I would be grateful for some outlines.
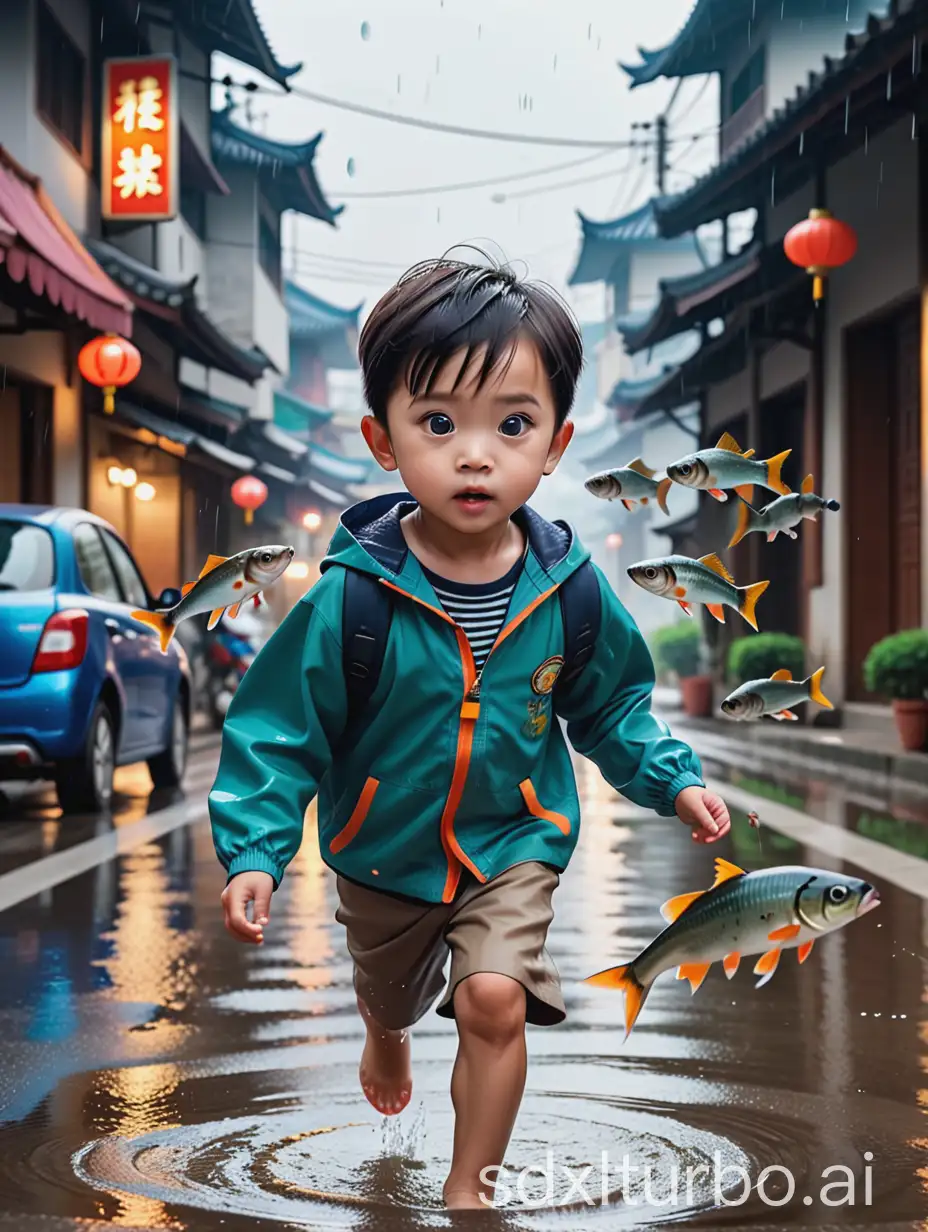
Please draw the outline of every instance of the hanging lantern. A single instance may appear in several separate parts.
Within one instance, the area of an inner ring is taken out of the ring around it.
[[[82,348],[78,357],[78,365],[83,378],[104,391],[104,412],[111,415],[114,411],[114,397],[116,389],[127,385],[137,377],[142,365],[141,356],[137,348],[127,340],[115,334],[106,334],[93,339]]]
[[[232,498],[235,504],[245,510],[245,525],[251,525],[253,521],[253,511],[258,508],[267,500],[268,490],[265,484],[254,475],[245,475],[236,480],[231,489]]]
[[[853,258],[857,249],[857,235],[851,226],[833,217],[827,209],[811,209],[808,218],[791,228],[784,238],[784,249],[789,260],[813,276],[813,297],[816,303],[822,299],[824,292],[824,279],[831,269],[842,266]]]

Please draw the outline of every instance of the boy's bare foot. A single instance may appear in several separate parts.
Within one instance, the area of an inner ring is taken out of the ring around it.
[[[387,1030],[374,1019],[364,1001],[358,996],[357,1003],[368,1030],[359,1069],[360,1083],[365,1096],[374,1108],[385,1116],[396,1115],[406,1107],[411,1097],[412,1084],[409,1034],[407,1030]]]

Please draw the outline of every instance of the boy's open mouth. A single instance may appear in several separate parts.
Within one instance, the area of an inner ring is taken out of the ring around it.
[[[490,494],[482,491],[463,491],[456,494],[454,500],[470,505],[483,505],[493,499]]]

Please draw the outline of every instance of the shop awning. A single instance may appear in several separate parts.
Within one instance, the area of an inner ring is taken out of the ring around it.
[[[197,455],[222,464],[232,470],[249,473],[255,467],[255,459],[211,440],[183,424],[162,417],[144,408],[120,399],[117,403],[117,414],[123,419],[151,436],[149,443],[174,454],[181,450],[185,456],[193,460]]]
[[[321,478],[349,484],[364,484],[371,474],[373,459],[355,459],[342,456],[317,445],[310,446],[309,465],[311,472]]]
[[[0,263],[12,281],[18,284],[26,282],[33,295],[45,297],[50,303],[101,331],[132,335],[132,302],[105,274],[58,212],[38,178],[28,173],[0,145]]]

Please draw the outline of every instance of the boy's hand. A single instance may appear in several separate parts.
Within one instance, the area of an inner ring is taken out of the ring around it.
[[[730,829],[730,817],[727,807],[721,798],[703,787],[692,786],[682,790],[675,799],[675,810],[680,820],[685,824],[693,826],[692,835],[694,841],[705,843],[714,842],[723,837]]]
[[[237,874],[226,887],[221,896],[225,927],[235,939],[246,943],[259,944],[263,943],[263,929],[269,920],[271,899],[274,885],[274,878],[266,872],[253,871]],[[246,909],[248,902],[253,902],[253,923],[247,919]]]

